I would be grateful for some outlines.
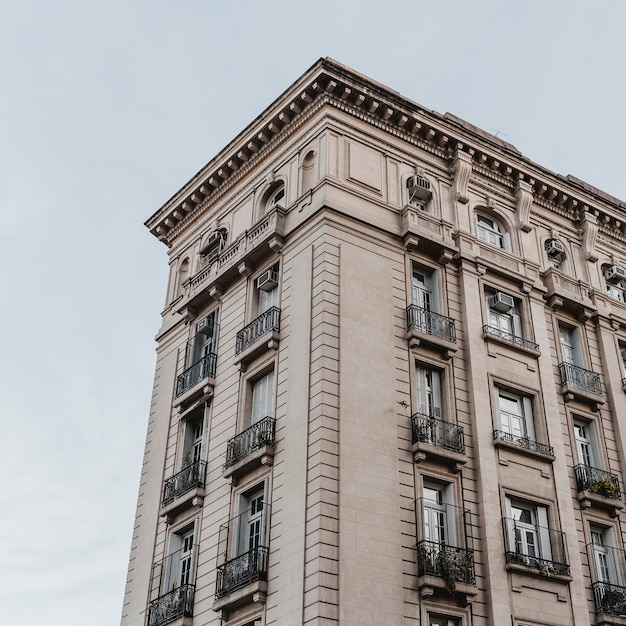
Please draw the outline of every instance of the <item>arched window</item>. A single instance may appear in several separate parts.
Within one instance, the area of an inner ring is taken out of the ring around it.
[[[302,194],[313,188],[315,180],[315,152],[312,150],[307,153],[302,162]]]
[[[604,277],[606,291],[609,296],[621,302],[626,303],[626,270],[620,266],[616,265],[605,266],[601,269]]]
[[[204,258],[205,262],[211,262],[217,259],[220,252],[225,248],[227,240],[227,232],[225,228],[219,228],[210,234],[200,250],[200,255]]]
[[[178,298],[183,295],[184,291],[184,284],[188,278],[189,272],[189,258],[186,257],[180,264],[177,274],[176,287],[175,298]]]
[[[264,214],[266,214],[273,210],[276,206],[277,207],[285,208],[285,186],[282,182],[280,184],[272,188],[266,198],[264,205]]]
[[[502,224],[495,219],[485,214],[476,213],[476,228],[478,238],[492,246],[503,249],[510,250],[508,234]]]
[[[407,203],[425,212],[429,213],[433,213],[433,207],[432,200],[433,196],[430,181],[422,176],[415,175],[409,177],[406,182]]]
[[[545,249],[549,264],[553,268],[567,274],[567,264],[564,245],[557,239],[553,238],[547,240],[545,244]]]

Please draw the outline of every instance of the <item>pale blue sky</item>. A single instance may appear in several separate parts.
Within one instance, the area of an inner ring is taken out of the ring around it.
[[[626,201],[623,149],[626,144],[623,26],[626,21],[626,2],[534,1],[319,0],[314,3],[190,0],[0,0],[0,346],[0,470],[4,478],[0,502],[0,558],[4,573],[0,587],[0,623],[25,625],[108,626],[119,622],[154,367],[154,337],[164,299],[167,268],[166,248],[150,235],[142,223],[320,56],[332,57],[432,110],[452,113],[511,142],[528,157],[561,174],[570,173]]]

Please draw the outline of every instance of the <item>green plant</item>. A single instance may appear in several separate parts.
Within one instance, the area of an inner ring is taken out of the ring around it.
[[[619,486],[616,482],[609,479],[604,476],[600,476],[588,487],[588,491],[610,498],[615,498],[619,497]]]

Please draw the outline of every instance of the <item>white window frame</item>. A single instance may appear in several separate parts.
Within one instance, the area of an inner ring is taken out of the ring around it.
[[[519,310],[519,299],[513,297],[514,305],[508,312],[501,312],[494,309],[491,304],[491,300],[499,291],[486,290],[485,293],[489,326],[496,329],[501,332],[509,334],[516,337],[523,338],[522,322]]]
[[[476,235],[480,240],[493,247],[504,250],[510,251],[510,237],[507,230],[499,220],[483,213],[477,212],[475,215]]]
[[[572,421],[577,458],[579,463],[591,468],[601,468],[602,464],[598,444],[595,422],[581,419],[580,417],[574,417]]]
[[[267,417],[274,417],[275,379],[274,368],[260,377],[252,381],[250,391],[251,395],[250,424],[252,425]]]
[[[567,364],[579,367],[584,368],[584,360],[582,352],[580,335],[578,327],[573,326],[569,326],[559,322],[558,325],[559,339],[559,343],[562,361]]]
[[[509,545],[511,549],[515,548],[515,552],[520,555],[552,561],[552,547],[550,541],[548,518],[548,510],[546,506],[528,502],[517,498],[506,496],[506,508],[508,521]],[[521,516],[525,513],[529,513],[530,520],[522,520]],[[532,544],[535,550],[529,549]],[[515,520],[515,527],[512,521]]]
[[[283,182],[278,185],[277,184],[268,195],[264,203],[264,213],[265,215],[272,211],[276,207],[285,208],[286,190],[286,186]]]
[[[414,176],[414,175],[407,177],[404,186],[407,200],[406,201],[409,206],[416,208],[425,213],[432,215],[434,211],[433,205],[434,195],[432,190],[433,186],[432,182],[421,174],[420,177],[426,180],[430,183],[429,197],[427,199],[416,197],[411,197],[409,189],[409,182]]]
[[[438,314],[440,311],[437,274],[436,270],[422,266],[414,261],[411,261],[411,300],[413,304],[427,311],[431,311]]]
[[[434,613],[428,612],[428,626],[460,626],[462,622],[461,622],[459,618],[452,617],[438,613]]]
[[[451,519],[451,512],[450,507],[454,507],[454,492],[452,484],[438,481],[423,475],[422,480],[422,522],[423,526],[422,530],[424,540],[440,544],[444,544],[452,546],[458,546],[457,527],[459,520]]]
[[[237,495],[237,527],[235,531],[235,541],[231,558],[235,558],[260,547],[268,548],[268,521],[267,517],[268,507],[268,481],[266,480]]]
[[[214,309],[200,321],[195,324],[195,333],[189,343],[187,363],[187,367],[190,367],[212,352],[216,354],[217,350],[218,318],[218,309]],[[212,331],[210,335],[199,330],[199,326],[203,320],[209,320],[208,323]]]
[[[527,437],[535,442],[534,415],[533,417],[532,399],[528,396],[517,394],[506,390],[500,387],[496,387],[496,398],[498,411],[499,427],[500,430],[515,437]]]
[[[618,586],[623,586],[623,582],[619,564],[615,562],[616,553],[613,529],[609,527],[604,527],[590,523],[589,528],[594,566],[597,578],[596,582],[600,582]]]
[[[182,469],[193,464],[202,459],[202,454],[204,434],[204,415],[195,413],[185,421],[185,425],[183,443],[180,467]]]
[[[441,373],[438,369],[428,367],[421,364],[416,364],[416,386],[417,412],[423,415],[439,419],[443,419],[443,411]]]
[[[254,280],[254,290],[256,302],[257,317],[261,315],[273,307],[278,305],[279,282],[271,290],[264,290],[257,286],[257,279],[263,274],[268,271],[273,271],[277,273],[280,281],[280,263],[275,263],[270,267],[259,273]]]
[[[626,379],[626,343],[619,341],[618,345],[620,356],[620,361],[622,368],[622,380]]]
[[[172,591],[186,584],[192,583],[195,578],[195,549],[197,541],[197,525],[194,521],[192,524],[171,533],[168,546],[169,547],[165,565],[165,573],[162,584],[162,594]]]

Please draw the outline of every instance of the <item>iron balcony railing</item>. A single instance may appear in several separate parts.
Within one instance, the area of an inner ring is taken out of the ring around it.
[[[563,532],[534,524],[522,523],[510,518],[503,518],[503,526],[505,541],[505,558],[507,563],[518,564],[533,568],[545,576],[557,575],[568,576],[570,572],[568,561],[566,545],[566,538]]]
[[[185,584],[157,598],[150,603],[149,610],[148,626],[163,626],[181,617],[193,615],[193,606],[194,602],[195,586],[191,584]]]
[[[554,452],[553,447],[546,444],[540,443],[530,438],[526,435],[522,436],[515,435],[499,430],[494,430],[493,433],[494,438],[516,446],[522,448],[547,455],[554,456]]]
[[[217,568],[217,581],[215,598],[219,599],[252,583],[261,580],[267,580],[268,548],[259,546],[226,562]]]
[[[413,329],[423,333],[455,343],[456,339],[455,321],[453,319],[416,305],[411,305],[406,309],[407,323],[407,330]]]
[[[539,345],[536,343],[519,336],[510,333],[493,326],[487,325],[483,325],[483,333],[489,335],[496,337],[510,343],[532,351],[539,352]]]
[[[166,505],[195,488],[204,487],[206,465],[206,461],[197,460],[184,468],[166,480],[164,484],[162,506]]]
[[[586,491],[598,494],[611,499],[621,499],[621,493],[619,479],[616,475],[604,470],[583,464],[579,464],[574,467],[578,491]]]
[[[271,332],[280,330],[280,321],[281,309],[277,307],[271,307],[237,333],[236,340],[236,355],[238,355],[264,335]]]
[[[420,442],[429,444],[459,453],[463,454],[465,452],[464,441],[464,432],[463,427],[419,412],[411,416],[412,432],[412,442],[416,443]]]
[[[571,386],[602,397],[602,389],[599,374],[593,372],[569,363],[561,362],[559,366],[561,380],[561,384]]]
[[[596,613],[602,613],[617,616],[626,616],[626,587],[607,582],[595,582],[592,585],[596,609]]]
[[[175,396],[179,397],[202,380],[208,378],[214,378],[215,376],[217,355],[214,353],[209,353],[190,367],[184,371],[177,377],[176,384]]]
[[[238,435],[228,441],[225,466],[228,467],[233,465],[247,456],[265,445],[269,445],[274,442],[275,424],[275,419],[269,416],[262,419]]]
[[[455,591],[452,584],[461,583],[475,585],[474,551],[466,548],[461,548],[430,540],[424,540],[417,543],[418,563],[418,576],[429,575],[444,578],[451,591]]]

